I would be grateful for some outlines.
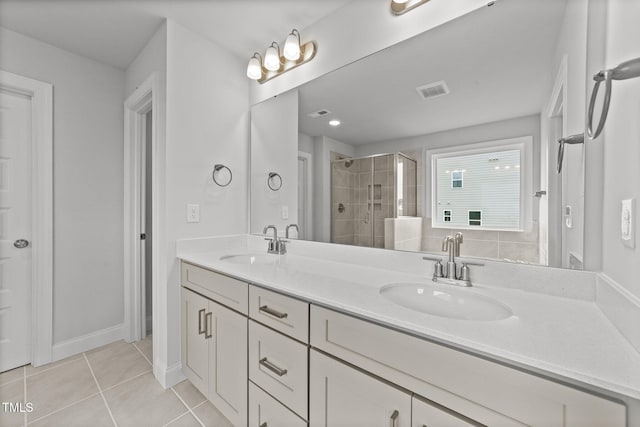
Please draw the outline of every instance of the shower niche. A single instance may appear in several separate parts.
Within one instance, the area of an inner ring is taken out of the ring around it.
[[[394,153],[356,158],[341,158],[331,161],[331,242],[335,243],[370,247],[396,249],[395,238],[396,220],[409,217],[417,218],[417,161],[402,153]]]

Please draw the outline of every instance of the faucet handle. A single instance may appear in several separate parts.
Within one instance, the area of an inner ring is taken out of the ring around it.
[[[439,257],[423,256],[422,259],[425,260],[436,261],[441,262],[442,260],[443,259]]]
[[[461,264],[465,265],[483,266],[486,264],[479,262],[466,261]]]

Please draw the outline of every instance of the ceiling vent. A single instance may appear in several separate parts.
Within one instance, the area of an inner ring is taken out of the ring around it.
[[[441,81],[432,83],[418,87],[416,89],[420,96],[424,99],[434,98],[437,97],[449,94],[450,92],[448,87],[445,81]]]
[[[325,116],[331,113],[331,111],[324,109],[322,109],[315,112],[309,113],[308,116],[312,118],[317,118]]]

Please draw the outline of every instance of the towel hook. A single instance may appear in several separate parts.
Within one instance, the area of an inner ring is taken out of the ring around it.
[[[612,80],[623,80],[640,77],[640,58],[636,58],[622,63],[611,69],[601,71],[593,76],[595,82],[588,110],[588,119],[587,132],[590,139],[594,139],[598,137],[602,131],[608,114],[610,102],[612,94]],[[605,98],[603,103],[603,107],[598,125],[594,133],[593,129],[593,114],[598,91],[600,84],[605,81]]]

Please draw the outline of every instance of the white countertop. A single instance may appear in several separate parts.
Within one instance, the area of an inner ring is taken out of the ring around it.
[[[547,295],[513,288],[495,287],[476,283],[467,291],[493,297],[511,308],[515,316],[500,321],[475,321],[451,319],[425,314],[402,307],[381,296],[379,292],[382,286],[392,283],[404,282],[434,284],[428,277],[386,269],[302,256],[291,253],[282,256],[276,265],[242,265],[220,260],[225,255],[246,253],[249,249],[179,250],[178,257],[182,260],[315,303],[342,311],[464,350],[596,390],[600,389],[640,400],[640,355],[611,324],[592,301]],[[452,285],[439,284],[446,290]]]

